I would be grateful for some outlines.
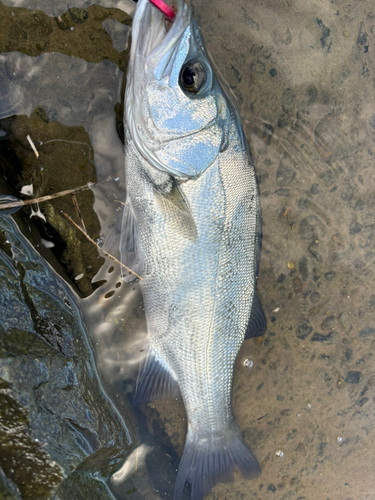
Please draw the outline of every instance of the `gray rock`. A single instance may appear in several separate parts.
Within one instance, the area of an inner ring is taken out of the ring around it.
[[[290,118],[288,114],[282,112],[279,116],[277,120],[277,124],[278,128],[284,128],[287,124],[288,126],[289,120]]]
[[[354,192],[353,188],[351,186],[347,186],[342,192],[340,196],[343,201],[349,201],[353,198]]]
[[[318,237],[317,231],[316,229],[316,225],[318,221],[317,217],[313,216],[309,216],[301,221],[298,227],[298,232],[301,237],[304,241],[308,241],[310,242],[317,239]]]
[[[349,233],[352,235],[359,233],[362,229],[364,227],[359,223],[355,221],[352,221],[349,226]]]
[[[2,468],[0,466],[0,498],[3,500],[22,500],[20,496],[19,491],[16,485],[8,478],[6,476]]]
[[[256,60],[251,64],[250,71],[255,73],[261,75],[265,73],[265,69],[266,67],[264,63],[260,60]]]
[[[13,219],[7,216],[0,216],[0,233],[9,243],[6,248],[0,249],[0,286],[2,291],[0,303],[0,386],[2,394],[0,401],[0,425],[1,463],[6,481],[2,481],[3,487],[9,489],[5,482],[15,485],[21,498],[25,500],[50,498],[57,486],[75,470],[93,474],[99,478],[107,478],[127,455],[132,443],[127,425],[105,393],[100,383],[79,310],[69,289],[20,232]],[[112,498],[103,494],[102,499]]]
[[[308,260],[305,255],[299,260],[299,271],[301,275],[303,281],[306,281],[309,275],[308,264]]]
[[[324,330],[331,330],[334,328],[336,320],[335,315],[334,317],[333,315],[328,317],[322,322],[321,327]]]
[[[321,296],[319,292],[313,292],[310,296],[310,300],[312,303],[316,303],[320,300]]]
[[[290,190],[288,189],[281,188],[277,190],[276,189],[275,194],[278,196],[282,196],[289,197],[290,195]]]
[[[276,180],[277,184],[281,187],[283,187],[287,186],[292,182],[296,175],[296,170],[294,166],[287,164],[281,161],[278,169],[276,173]]]
[[[368,326],[364,328],[359,332],[359,336],[362,337],[370,337],[374,336],[375,332],[375,328]]]
[[[278,490],[277,489],[271,482],[267,488],[267,491],[274,493]]]
[[[364,209],[365,203],[362,201],[364,200],[358,199],[354,207],[355,212],[356,211],[360,211]]]
[[[319,248],[319,242],[317,242],[318,240],[311,242],[309,246],[308,245],[308,250],[313,257],[320,263],[323,261],[322,257],[319,252],[318,250]]]
[[[304,323],[297,328],[296,333],[297,338],[301,339],[305,339],[312,331],[312,327],[306,323]]]
[[[130,34],[130,27],[126,25],[120,23],[113,19],[105,19],[102,24],[107,33],[111,36],[112,42],[115,49],[119,52],[125,51],[128,46]]]
[[[333,331],[326,335],[321,334],[317,332],[314,333],[310,340],[313,342],[319,342],[329,344],[331,344],[333,339],[333,335],[335,332],[334,333]]]
[[[302,198],[298,200],[298,208],[302,210],[307,209],[310,204],[310,200],[307,198]]]
[[[295,99],[296,99],[296,95],[291,88],[287,88],[284,92],[281,99],[281,102],[283,110],[286,114],[291,115],[293,111]]]
[[[325,272],[324,276],[327,281],[331,281],[335,278],[336,274],[336,272],[334,271],[330,271],[326,273]]]
[[[359,371],[349,371],[346,376],[345,378],[345,382],[351,384],[356,384],[360,383],[363,379],[364,378],[363,374]]]
[[[321,35],[320,40],[321,46],[326,52],[327,53],[331,53],[332,39],[330,32],[330,28],[326,27],[321,19],[317,18],[316,20],[317,24],[321,31]]]
[[[375,129],[375,114],[372,114],[369,120],[369,123],[371,127]]]

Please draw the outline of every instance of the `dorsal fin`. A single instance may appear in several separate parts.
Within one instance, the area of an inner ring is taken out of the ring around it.
[[[255,291],[252,306],[249,323],[245,335],[245,340],[253,337],[257,337],[263,335],[267,328],[267,323],[265,314],[258,295],[257,291]]]
[[[256,261],[255,276],[255,287],[253,300],[249,323],[245,335],[245,339],[247,339],[260,336],[264,334],[267,328],[267,320],[257,292],[257,282],[259,271],[262,241],[262,217],[261,208],[259,204],[258,208],[257,223],[257,236],[255,257]],[[259,195],[259,187],[257,183],[258,197]]]

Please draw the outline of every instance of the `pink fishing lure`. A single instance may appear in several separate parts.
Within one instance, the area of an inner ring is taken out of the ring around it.
[[[175,13],[172,8],[168,5],[162,0],[150,0],[151,3],[156,6],[159,10],[163,12],[168,19],[169,21],[173,22],[176,14]]]

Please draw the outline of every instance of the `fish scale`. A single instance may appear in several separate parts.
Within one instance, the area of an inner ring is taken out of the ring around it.
[[[176,1],[177,12],[173,26],[167,31],[161,21],[163,15],[146,0],[139,0],[133,23],[133,34],[126,93],[125,128],[125,161],[127,197],[122,230],[122,260],[142,277],[141,285],[147,322],[148,340],[138,379],[135,402],[139,404],[180,392],[187,412],[188,424],[187,438],[176,481],[175,500],[181,499],[186,480],[192,483],[192,500],[200,500],[217,481],[232,480],[233,468],[238,468],[246,478],[254,478],[261,472],[258,462],[245,444],[232,415],[231,397],[234,362],[245,336],[261,334],[265,328],[265,318],[256,294],[256,287],[260,212],[256,177],[249,149],[236,112],[213,72],[197,26],[183,0]],[[203,90],[192,96],[183,86],[182,72],[191,59],[203,68]]]

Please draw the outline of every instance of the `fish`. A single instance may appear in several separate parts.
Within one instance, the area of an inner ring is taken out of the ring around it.
[[[122,262],[139,275],[147,324],[147,342],[137,381],[134,404],[139,405],[164,397],[181,395],[187,414],[187,436],[175,483],[174,500],[181,499],[187,482],[191,483],[191,499],[200,500],[218,482],[233,481],[233,469],[239,469],[244,477],[250,479],[258,477],[261,471],[258,461],[247,446],[234,419],[231,404],[234,363],[244,339],[263,334],[266,328],[266,319],[257,291],[261,238],[261,216],[258,186],[252,157],[238,114],[217,74],[207,52],[199,27],[184,0],[168,1],[175,14],[173,24],[148,0],[138,0],[133,20],[131,48],[128,65],[124,112],[126,201],[123,214],[120,245]],[[132,282],[134,274],[125,274],[122,278]]]

